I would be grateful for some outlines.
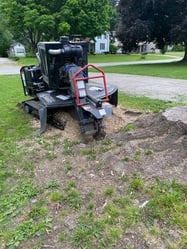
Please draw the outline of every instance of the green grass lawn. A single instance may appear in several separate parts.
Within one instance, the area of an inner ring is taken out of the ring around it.
[[[36,57],[20,57],[18,61],[17,62],[19,65],[24,66],[29,65],[33,65],[38,64],[38,61]]]
[[[184,103],[173,103],[169,101],[168,102],[160,100],[155,99],[151,99],[147,97],[140,97],[127,95],[123,93],[120,92],[118,95],[119,100],[119,104],[125,108],[129,110],[131,110],[140,111],[144,113],[149,112],[158,112],[167,108],[179,105],[184,105]]]
[[[136,61],[153,60],[162,60],[169,59],[172,57],[169,55],[155,54],[151,54],[143,55],[143,56],[139,54],[109,54],[105,55],[101,54],[102,55],[97,54],[99,55],[89,55],[88,59],[90,63],[99,63],[116,62],[129,62]]]
[[[24,112],[19,110],[17,106],[17,104],[25,99],[23,92],[23,91],[20,78],[18,75],[0,75],[1,95],[0,101],[1,109],[0,130],[0,141],[3,141],[10,138],[13,140],[16,139],[16,140],[23,137],[28,133],[30,129],[28,126],[28,116],[24,114]]]
[[[89,55],[88,58],[88,62],[91,63],[98,63],[117,62],[130,62],[135,61],[154,60],[163,60],[172,58],[171,56],[175,57],[182,56],[182,53],[169,53],[164,55],[160,54],[148,54],[144,56],[143,56],[139,54],[109,54],[103,55],[105,54]],[[36,57],[27,57],[23,58],[19,58],[18,63],[21,65],[28,65],[37,64],[38,62]]]
[[[150,64],[142,65],[124,65],[103,67],[103,70],[107,73],[127,74],[140,75],[154,76],[159,77],[163,77],[181,79],[187,79],[187,64],[186,64],[179,62],[174,62],[172,63]]]
[[[183,57],[184,55],[184,51],[179,52],[181,51],[175,51],[177,52],[173,51],[172,51],[170,52],[166,52],[165,55],[174,56]]]

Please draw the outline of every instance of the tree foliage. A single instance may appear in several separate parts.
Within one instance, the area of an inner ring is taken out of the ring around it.
[[[137,47],[138,42],[142,41],[147,40],[148,37],[150,33],[149,29],[150,25],[149,19],[145,18],[144,12],[145,14],[146,12],[145,4],[146,0],[139,1],[133,0],[121,0],[119,3],[118,8],[118,12],[120,15],[120,23],[118,32],[118,36],[119,38],[122,42],[124,46],[124,51],[128,52]]]
[[[0,43],[0,56],[6,57],[8,55],[7,52],[10,47],[10,46],[12,42],[12,36],[10,32],[8,31],[6,27],[3,23],[3,19],[0,13],[0,38],[1,36]]]
[[[31,49],[34,51],[36,47],[36,45],[42,38],[46,38],[53,29],[55,24],[54,17],[50,13],[48,9],[44,6],[31,0],[1,0],[1,8],[4,15],[4,19],[11,32],[14,36],[15,40],[18,40],[29,44]]]
[[[106,31],[110,30],[110,23],[113,13],[113,9],[110,0],[91,0],[87,1],[83,0],[66,0],[58,1],[52,0],[48,1],[44,0],[1,0],[0,6],[7,24],[16,39],[19,39],[20,41],[29,43],[33,51],[35,49],[38,42],[42,40],[57,39],[60,35],[75,34],[80,34],[84,37],[94,38],[96,36],[101,34]]]
[[[144,41],[154,41],[159,48],[163,48],[165,45],[170,44],[183,43],[187,46],[187,0],[144,0],[140,1],[132,0],[120,0],[118,7],[118,12],[120,16],[120,23],[119,27],[118,34],[119,39],[123,42],[125,49],[130,50],[137,47],[137,43]]]
[[[67,0],[60,12],[60,24],[66,25],[66,27],[69,26],[69,33],[72,34],[81,34],[85,37],[88,37],[93,38],[98,35],[102,34],[104,31],[108,31],[110,28],[110,21],[112,13],[112,8],[108,1],[106,0],[102,0],[98,1],[92,0],[87,1],[83,0]]]
[[[112,6],[112,15],[110,23],[110,31],[116,31],[119,21],[119,16],[117,12],[117,5],[119,1],[117,0],[110,0],[110,2]]]

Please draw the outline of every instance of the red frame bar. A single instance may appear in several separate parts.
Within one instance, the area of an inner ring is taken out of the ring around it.
[[[80,102],[79,94],[77,85],[77,81],[81,80],[85,80],[99,78],[103,78],[103,82],[105,94],[105,98],[100,101],[109,101],[108,93],[106,84],[106,80],[104,71],[92,64],[88,64],[86,65],[75,73],[73,76],[74,90],[75,88],[76,102],[78,106],[80,106],[84,105],[84,104]],[[89,67],[91,67],[95,69],[95,70],[100,72],[102,74],[97,76],[83,77],[77,77],[81,72],[88,68]]]

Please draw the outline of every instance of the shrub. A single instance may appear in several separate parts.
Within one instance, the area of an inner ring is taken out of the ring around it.
[[[110,43],[110,45],[109,50],[111,54],[116,54],[117,53],[118,47],[116,46],[112,43]]]

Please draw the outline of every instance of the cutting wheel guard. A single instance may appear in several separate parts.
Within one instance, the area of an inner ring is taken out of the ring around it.
[[[87,80],[92,79],[100,78],[103,79],[103,83],[105,95],[105,98],[104,98],[99,101],[105,102],[109,101],[108,93],[106,84],[106,80],[104,71],[92,64],[88,64],[78,70],[74,75],[73,78],[74,90],[75,88],[76,102],[77,106],[81,106],[85,104],[80,102],[79,91],[78,87],[77,82],[82,80],[83,81]],[[81,77],[78,77],[84,70],[88,68],[88,67],[92,67],[93,68],[101,74],[94,76]]]

